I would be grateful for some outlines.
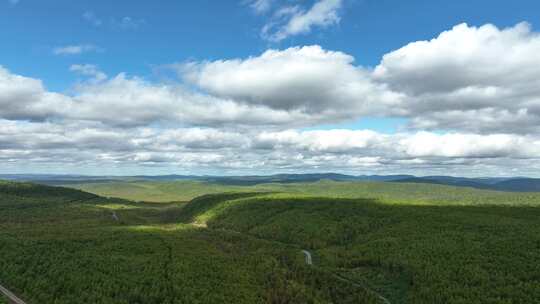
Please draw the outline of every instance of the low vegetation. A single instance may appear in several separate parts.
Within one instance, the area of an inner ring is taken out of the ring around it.
[[[106,182],[100,183],[96,182],[77,184],[68,184],[64,186],[78,189],[106,197],[114,197],[126,199],[134,201],[157,202],[188,201],[194,198],[205,194],[229,192],[234,191],[234,192],[245,191],[245,187],[237,186],[231,186],[194,181],[175,181],[171,182],[167,181],[163,182],[145,181],[116,181],[114,182]]]

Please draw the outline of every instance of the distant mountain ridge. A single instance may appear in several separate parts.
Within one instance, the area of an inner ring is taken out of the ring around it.
[[[428,176],[426,177],[415,177],[396,180],[392,182],[415,183],[428,183],[464,187],[468,187],[491,190],[519,192],[540,192],[540,179],[536,178],[525,178],[521,177],[509,178],[467,178],[459,177],[437,176]]]
[[[280,183],[313,182],[322,180],[343,181],[367,181],[413,183],[425,183],[463,187],[504,191],[525,192],[540,192],[540,178],[516,177],[501,178],[497,177],[485,177],[475,178],[444,176],[429,176],[419,177],[412,175],[350,175],[335,173],[307,173],[305,174],[286,174],[264,175],[234,176],[207,176],[185,175],[162,175],[152,176],[148,175],[128,176],[100,176],[66,175],[12,174],[0,174],[0,179],[20,181],[28,181],[51,185],[56,185],[80,183],[97,183],[119,181],[168,181],[191,180],[231,185],[243,185],[247,186],[265,183]]]
[[[345,181],[392,181],[415,177],[411,175],[361,175],[357,176],[335,173],[307,173],[305,174],[286,174],[264,175],[228,176],[208,176],[186,175],[147,175],[125,176],[95,176],[73,175],[57,175],[25,174],[0,174],[0,179],[19,181],[28,181],[53,185],[58,184],[84,183],[120,181],[167,181],[192,180],[209,182],[232,185],[252,185],[264,183],[283,183],[306,182],[314,182],[322,180]]]

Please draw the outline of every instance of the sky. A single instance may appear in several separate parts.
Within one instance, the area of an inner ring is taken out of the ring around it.
[[[400,174],[474,176],[540,176],[540,5],[539,1],[316,0],[142,1],[0,0],[0,173],[85,174],[89,175],[186,174],[236,175],[255,174],[333,172],[352,174]]]

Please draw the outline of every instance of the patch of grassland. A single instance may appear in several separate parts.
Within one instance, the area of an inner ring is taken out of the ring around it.
[[[188,201],[194,198],[205,194],[216,193],[220,193],[232,191],[243,191],[243,187],[230,186],[193,181],[163,182],[145,182],[137,181],[133,182],[125,181],[119,181],[117,182],[94,183],[78,184],[70,184],[65,186],[78,189],[105,197],[115,197],[135,201],[157,202]]]

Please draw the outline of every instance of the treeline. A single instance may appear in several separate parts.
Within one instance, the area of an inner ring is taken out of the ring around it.
[[[4,208],[24,208],[41,205],[42,206],[50,204],[58,204],[79,201],[89,200],[97,197],[96,195],[77,190],[59,187],[53,187],[29,183],[21,183],[0,181],[0,206]]]

